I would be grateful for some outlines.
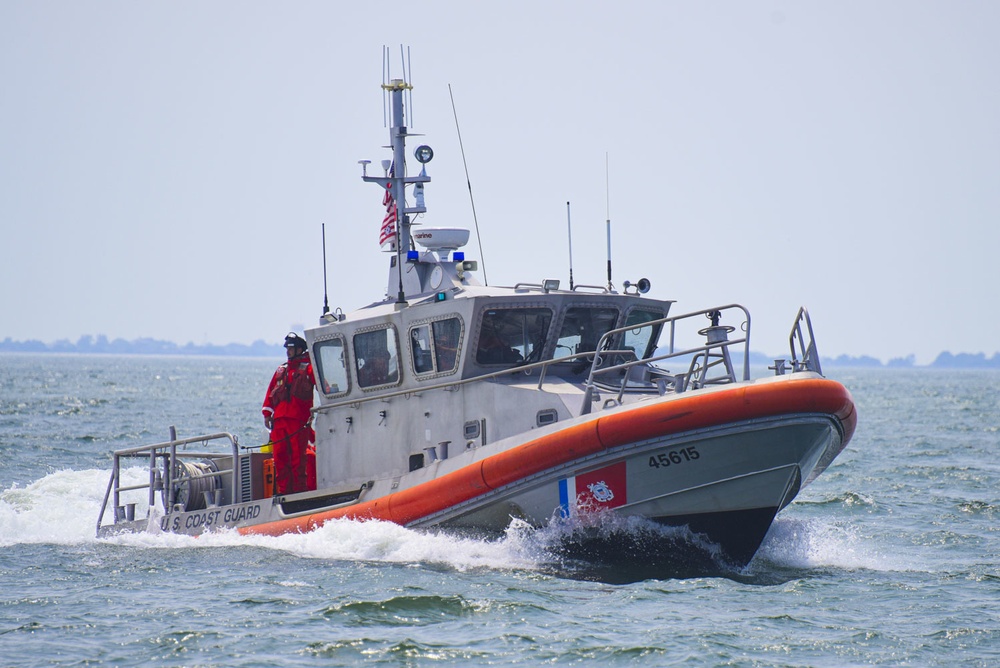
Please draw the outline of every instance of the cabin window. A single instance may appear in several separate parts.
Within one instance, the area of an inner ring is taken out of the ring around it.
[[[639,360],[650,356],[655,345],[662,325],[648,326],[642,326],[646,323],[666,317],[660,312],[654,312],[635,309],[629,312],[624,326],[632,328],[625,332],[623,348],[634,350]]]
[[[461,322],[457,317],[444,320],[436,321],[432,323],[434,338],[435,359],[438,373],[456,370],[458,359],[458,351],[461,338]]]
[[[320,387],[321,391],[327,395],[334,395],[344,393],[349,389],[344,340],[338,337],[338,338],[317,342],[314,348],[314,359],[318,360]]]
[[[558,421],[558,412],[554,409],[540,410],[536,415],[536,426],[543,427],[554,423]]]
[[[601,337],[616,326],[619,313],[617,309],[606,308],[575,307],[567,309],[554,353],[554,359],[565,357],[579,353],[594,351]]]
[[[355,362],[358,384],[363,388],[395,383],[399,382],[399,361],[396,332],[394,328],[389,327],[357,334],[353,338],[354,345]]]
[[[483,313],[475,360],[480,364],[489,365],[539,362],[544,347],[552,317],[552,310],[545,308],[521,308],[517,309],[492,309]]]
[[[417,374],[429,373],[434,371],[430,337],[430,325],[424,325],[410,329],[411,354],[414,370]]]
[[[411,328],[410,335],[411,356],[414,370],[416,374],[435,373],[445,373],[453,371],[457,368],[459,343],[460,343],[462,327],[460,319],[456,317],[436,321]]]

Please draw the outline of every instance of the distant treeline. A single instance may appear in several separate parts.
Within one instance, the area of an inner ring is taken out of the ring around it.
[[[925,366],[916,364],[914,354],[903,358],[893,358],[884,363],[879,359],[868,356],[853,356],[843,355],[833,358],[821,356],[820,360],[823,367],[855,367],[878,368],[909,368],[913,367],[928,368],[995,368],[1000,369],[1000,353],[995,354],[989,359],[982,353],[974,354],[964,353],[954,354],[946,351],[939,354],[931,364]],[[773,360],[759,353],[750,352],[750,362],[755,365],[764,364],[773,365]],[[735,354],[732,359],[737,360]]]
[[[940,353],[934,361],[927,366],[933,368],[993,368],[1000,369],[1000,352],[989,358],[983,353],[960,353],[956,354],[946,351]],[[853,357],[842,355],[835,358],[821,358],[821,363],[825,365],[839,366],[904,368],[916,366],[913,355],[903,358],[895,358],[884,364],[880,360],[867,356]]]
[[[13,341],[9,336],[0,342],[0,352],[122,354],[199,355],[252,357],[284,357],[284,352],[281,343],[269,343],[259,340],[249,345],[232,343],[223,345],[188,343],[184,345],[148,338],[142,338],[131,341],[120,339],[109,340],[106,336],[88,336],[81,337],[78,341],[60,340],[53,343],[45,343],[37,340]],[[940,354],[928,367],[943,368],[1000,368],[1000,352],[988,358],[984,353],[971,354],[967,353],[953,354],[947,351]],[[885,363],[870,356],[852,356],[842,355],[834,358],[820,357],[823,366],[887,368],[905,368],[917,366],[913,355],[902,358],[894,358]],[[775,359],[759,352],[750,352],[750,362],[755,365],[772,365]],[[743,360],[741,356],[733,355],[734,362],[738,364]]]
[[[119,354],[195,355],[258,357],[285,357],[282,345],[278,343],[269,344],[260,339],[249,345],[232,343],[223,345],[188,343],[184,345],[148,338],[142,338],[131,341],[120,339],[109,340],[106,336],[101,335],[96,337],[84,336],[74,343],[66,339],[47,344],[37,340],[13,341],[9,337],[0,342],[0,352],[22,352],[43,353],[48,352],[67,353]]]

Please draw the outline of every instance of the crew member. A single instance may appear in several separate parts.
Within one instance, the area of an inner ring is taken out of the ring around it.
[[[314,433],[311,427],[311,410],[313,403],[314,380],[312,367],[307,352],[307,342],[292,331],[285,338],[287,361],[280,366],[273,375],[265,396],[262,409],[265,425],[269,429],[275,468],[275,493],[280,495],[306,491],[310,488],[307,478],[307,445],[314,440]]]

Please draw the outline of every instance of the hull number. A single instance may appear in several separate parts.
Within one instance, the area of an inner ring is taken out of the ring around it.
[[[696,448],[696,446],[690,446],[685,448],[657,454],[649,457],[649,467],[654,468],[664,468],[689,462],[699,459],[701,455]]]

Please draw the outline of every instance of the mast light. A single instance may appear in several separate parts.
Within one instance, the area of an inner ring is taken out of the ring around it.
[[[418,162],[425,164],[433,159],[434,151],[427,145],[420,145],[415,149],[414,154]]]

